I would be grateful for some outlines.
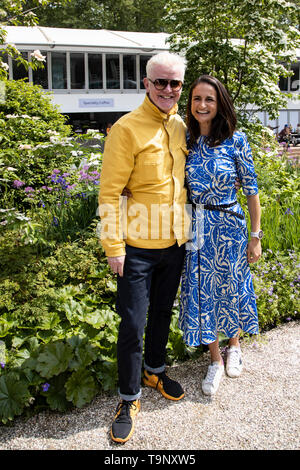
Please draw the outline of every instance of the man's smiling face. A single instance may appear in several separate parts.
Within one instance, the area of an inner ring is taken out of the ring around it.
[[[175,91],[171,88],[170,83],[162,90],[157,90],[154,85],[149,79],[153,81],[157,79],[179,80],[183,82],[183,72],[181,67],[177,65],[169,65],[157,64],[152,66],[151,75],[149,78],[144,78],[144,85],[151,101],[163,112],[167,114],[173,107],[178,101],[181,95],[182,89]]]

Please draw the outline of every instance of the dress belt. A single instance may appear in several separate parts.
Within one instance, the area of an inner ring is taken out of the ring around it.
[[[229,204],[217,205],[206,204],[202,205],[203,204],[198,204],[192,203],[192,205],[195,209],[198,205],[199,206],[202,208],[207,210],[218,211],[224,212],[235,216],[241,219],[244,219],[244,215],[242,214],[240,214],[230,210],[227,210],[227,208],[231,207],[237,204],[237,201],[234,202]]]

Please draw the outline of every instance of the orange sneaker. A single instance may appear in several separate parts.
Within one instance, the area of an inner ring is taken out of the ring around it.
[[[147,386],[151,387],[158,390],[165,398],[172,400],[178,401],[184,397],[184,391],[179,383],[169,378],[164,371],[160,373],[156,374],[148,372],[145,368],[144,373],[143,383]]]
[[[134,431],[134,424],[135,418],[137,414],[140,410],[140,400],[129,401],[121,400],[118,405],[116,410],[116,414],[112,425],[110,434],[113,441],[121,443],[124,443],[129,440],[132,435]]]

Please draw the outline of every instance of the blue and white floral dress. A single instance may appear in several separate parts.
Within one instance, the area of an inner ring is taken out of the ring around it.
[[[250,146],[244,133],[236,131],[232,138],[226,139],[220,146],[212,148],[205,143],[205,137],[201,136],[190,150],[186,164],[186,180],[190,198],[193,204],[192,215],[192,239],[186,245],[186,253],[181,286],[181,303],[179,321],[179,326],[183,331],[183,338],[187,345],[192,346],[214,342],[218,336],[218,332],[222,332],[229,338],[237,335],[239,329],[251,334],[258,334],[258,320],[254,289],[246,252],[248,240],[248,234],[246,220],[225,212],[203,209],[202,205],[209,204],[218,206],[230,204],[236,201],[235,178],[239,177],[245,195],[254,195],[258,193],[257,183]],[[239,203],[229,208],[237,214],[245,215]]]

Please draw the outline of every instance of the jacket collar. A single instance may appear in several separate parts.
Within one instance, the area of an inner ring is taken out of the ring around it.
[[[146,94],[144,101],[142,105],[142,106],[146,112],[151,114],[154,117],[160,120],[164,120],[168,118],[171,115],[177,114],[178,108],[177,102],[173,107],[169,112],[170,113],[165,113],[158,108],[149,98],[148,94]]]

